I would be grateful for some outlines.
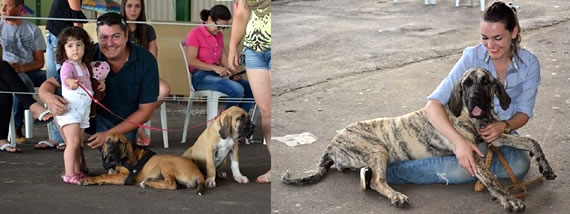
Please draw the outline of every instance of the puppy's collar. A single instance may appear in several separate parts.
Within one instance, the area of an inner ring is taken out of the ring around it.
[[[129,174],[125,180],[123,185],[132,185],[135,178],[137,174],[155,153],[152,151],[145,148],[140,148],[146,151],[142,158],[138,160],[136,166],[132,166],[130,163],[121,161],[122,166],[128,169],[129,170]]]

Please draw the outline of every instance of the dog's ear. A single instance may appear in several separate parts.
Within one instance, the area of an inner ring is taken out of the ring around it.
[[[225,138],[230,137],[232,126],[231,121],[232,119],[230,115],[225,115],[219,120],[220,122],[220,127],[219,131],[220,137],[223,139],[227,139]]]
[[[508,108],[511,102],[511,98],[510,97],[503,86],[503,84],[499,82],[499,81],[495,79],[495,93],[498,98],[502,109],[505,110]]]
[[[451,96],[449,102],[448,101],[449,108],[453,114],[457,117],[459,117],[463,108],[463,88],[461,83],[463,79],[459,79],[455,84],[451,93]]]
[[[121,158],[126,156],[131,165],[135,166],[137,163],[137,159],[134,153],[133,145],[132,144],[127,138],[123,136],[120,140],[122,145],[121,148],[122,148],[121,155],[122,153]]]

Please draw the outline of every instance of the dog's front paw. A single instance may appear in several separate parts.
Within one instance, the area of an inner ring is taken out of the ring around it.
[[[215,177],[210,177],[206,179],[206,185],[208,188],[212,188],[216,187]]]
[[[509,196],[508,195],[505,199],[500,201],[501,205],[504,207],[505,211],[510,212],[514,211],[516,212],[520,212],[524,211],[526,207],[522,202],[522,201],[516,198]]]
[[[239,183],[248,183],[249,181],[247,177],[243,176],[234,176],[234,180]]]
[[[398,208],[402,208],[408,206],[409,203],[408,198],[407,196],[403,194],[398,192],[394,192],[390,199],[392,205],[398,207]]]
[[[223,171],[217,171],[216,174],[217,174],[216,176],[223,179],[227,178],[227,173]]]
[[[141,188],[145,188],[149,186],[147,182],[148,182],[148,178],[144,179],[141,183],[140,181],[139,185]]]
[[[83,178],[79,180],[78,185],[84,186],[91,185],[95,184],[94,179],[91,177],[85,177],[87,178]]]

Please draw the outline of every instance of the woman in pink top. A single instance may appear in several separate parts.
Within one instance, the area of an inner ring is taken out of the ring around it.
[[[235,102],[227,102],[226,108],[236,105],[248,112],[252,105],[251,102],[234,103],[241,98],[254,98],[248,81],[242,79],[237,75],[230,77],[238,72],[234,69],[230,69],[227,63],[227,53],[224,47],[223,31],[229,27],[218,25],[228,25],[231,18],[231,14],[228,8],[223,5],[216,5],[209,10],[203,9],[200,14],[204,24],[213,25],[209,26],[203,25],[193,29],[189,32],[185,42],[187,49],[187,55],[190,66],[193,87],[197,90],[212,90],[221,92],[227,95],[230,100]]]

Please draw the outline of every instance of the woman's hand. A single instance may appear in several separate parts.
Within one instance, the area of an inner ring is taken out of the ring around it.
[[[455,154],[459,164],[462,167],[472,176],[474,176],[477,171],[473,155],[473,152],[475,152],[482,157],[483,157],[483,155],[480,151],[478,147],[474,144],[464,139],[463,138],[463,142],[459,142],[455,144]]]
[[[105,80],[103,79],[98,81],[99,83],[99,84],[97,88],[98,91],[103,92],[104,92],[106,87],[105,82]]]
[[[485,142],[490,143],[491,143],[501,136],[504,132],[506,126],[505,122],[499,121],[498,121],[490,124],[489,124],[479,131],[480,136],[482,137]]]
[[[220,75],[221,77],[222,75],[222,77],[231,75],[231,72],[227,69],[225,67],[219,66],[214,66],[214,71]]]

